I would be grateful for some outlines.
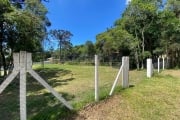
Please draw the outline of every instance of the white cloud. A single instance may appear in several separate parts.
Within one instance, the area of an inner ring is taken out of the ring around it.
[[[128,3],[132,1],[130,0],[126,0],[126,5],[130,4]]]

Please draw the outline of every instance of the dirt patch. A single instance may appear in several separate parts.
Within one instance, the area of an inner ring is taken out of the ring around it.
[[[76,117],[75,116],[74,120],[131,120],[136,118],[135,115],[134,111],[128,105],[122,98],[120,95],[116,95],[111,97],[104,100],[99,102],[99,103],[87,105],[84,109],[80,111]]]

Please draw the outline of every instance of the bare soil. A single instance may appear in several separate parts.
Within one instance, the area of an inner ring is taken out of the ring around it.
[[[72,119],[77,120],[132,120],[138,117],[135,116],[134,110],[132,110],[128,104],[124,101],[120,95],[115,95],[111,97],[106,99],[107,100],[100,101],[99,103],[91,104],[87,105],[83,110],[81,110],[75,118]]]

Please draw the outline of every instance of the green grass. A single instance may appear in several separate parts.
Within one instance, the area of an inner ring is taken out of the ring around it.
[[[133,88],[127,89],[120,94],[124,97],[122,98],[128,102],[128,103],[136,113],[138,117],[138,119],[147,120],[178,120],[180,117],[180,78],[174,77],[170,75],[169,75],[159,74],[161,75],[156,75],[153,77],[149,79],[146,78],[146,79],[142,81]]]
[[[65,107],[52,95],[48,91],[29,75],[27,81],[27,104],[28,120],[58,120],[64,118],[67,116],[75,116],[80,109],[89,104],[94,102],[94,66],[63,65],[57,64],[46,64],[43,70],[38,64],[32,67],[57,91],[74,106],[74,111],[70,111]],[[126,101],[126,105],[130,106],[136,117],[135,119],[162,120],[176,119],[180,118],[180,78],[172,73],[172,71],[168,71],[157,74],[153,77],[149,79],[146,78],[146,71],[130,71],[130,83],[132,87],[128,89],[121,89],[121,79],[119,82],[114,94],[122,96],[121,98]],[[19,120],[19,103],[18,99],[19,95],[18,90],[19,83],[16,79],[0,96],[0,119],[7,120],[13,119],[14,120]],[[118,69],[116,68],[101,66],[99,69],[100,101],[108,97],[109,92],[118,71]]]

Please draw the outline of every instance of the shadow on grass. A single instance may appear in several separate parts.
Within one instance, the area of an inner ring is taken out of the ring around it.
[[[8,87],[0,94],[0,120],[17,120],[21,119],[19,117],[19,81],[16,79],[11,82],[13,83],[10,83]]]
[[[42,69],[40,68],[35,70],[38,74],[44,78],[48,79],[61,76],[66,76],[64,75],[70,74],[71,75],[72,74],[70,70],[61,69],[57,68],[46,68]]]
[[[131,84],[130,83],[129,88],[132,88],[136,86],[132,84]]]
[[[32,93],[27,99],[27,104],[29,119],[27,120],[67,120],[65,119],[69,120],[71,117],[76,115],[76,113],[75,111],[71,111],[64,106],[61,102],[50,93],[46,93],[40,94],[42,93],[35,93],[39,90],[44,89],[44,87],[34,79],[33,80],[31,75],[27,75],[29,76],[28,87],[27,85],[28,90]],[[54,87],[64,85],[68,85],[70,81],[72,81],[73,80],[71,71],[62,69],[58,69],[54,68],[53,69],[47,68],[43,69],[39,69],[35,71],[42,77],[42,78],[46,80],[47,83],[52,87]],[[65,100],[70,101],[75,97],[74,95],[70,95],[67,93],[61,93],[62,96]],[[70,78],[63,79],[61,78],[66,75]]]
[[[27,114],[28,120],[68,120],[72,120],[74,116],[78,116],[77,115],[76,111],[70,110],[67,108],[57,99],[50,93],[45,93],[45,94],[29,96],[27,98]],[[16,88],[16,90],[10,92],[5,90],[3,94],[0,94],[0,120],[20,120],[19,103],[19,96],[18,92],[19,92]],[[69,95],[66,93],[62,93],[63,98],[64,98],[69,101],[73,99],[74,97],[73,95]]]
[[[28,110],[27,112],[28,116],[28,120],[63,120],[69,120],[67,119],[71,118],[77,114],[75,111],[70,110],[64,106],[61,102],[50,93],[46,93],[44,94],[28,96],[27,99],[27,106]],[[70,95],[66,93],[62,93],[62,97],[69,101],[73,99],[75,97],[72,95]]]
[[[68,85],[70,81],[74,80],[73,75],[71,71],[62,69],[55,68],[51,69],[49,68],[46,68],[42,69],[37,69],[36,72],[48,83],[51,87],[55,87],[63,85]],[[37,91],[45,88],[43,87],[41,87],[43,86],[29,74],[28,75],[28,81],[27,85],[31,86],[29,87],[31,91]],[[68,76],[68,78],[64,79],[63,76]]]
[[[67,108],[55,97],[50,93],[37,94],[34,92],[35,94],[27,96],[27,114],[28,120],[71,120],[72,117],[77,115],[76,111],[72,111]],[[7,88],[1,95],[0,93],[0,120],[20,120],[19,99],[19,85],[15,86],[13,81],[12,84],[9,86]],[[74,95],[70,95],[67,93],[61,93],[63,98],[67,100],[67,101],[71,101],[73,100],[75,96]]]
[[[130,84],[128,88],[122,88],[122,86],[117,86],[114,91],[114,93],[120,93],[128,89],[131,89],[135,87],[135,85],[131,84]]]
[[[37,91],[44,89],[44,87],[34,79],[33,79],[31,75],[27,74],[27,93],[33,93],[27,96],[27,112],[28,120],[61,120],[61,119],[65,120],[69,120],[72,116],[76,116],[76,112],[68,110],[61,102],[50,93],[40,93]],[[19,106],[19,79],[15,79],[3,92],[0,96],[0,120],[18,120],[20,119]],[[51,87],[55,87],[61,85],[67,85],[69,81],[73,80],[71,71],[67,70],[59,69],[52,69],[46,68],[42,70],[38,68],[37,72]],[[67,100],[70,101],[74,98],[74,96],[67,93],[62,93],[62,97]],[[66,75],[70,78],[64,79],[60,78]],[[47,80],[50,79],[52,80]]]

